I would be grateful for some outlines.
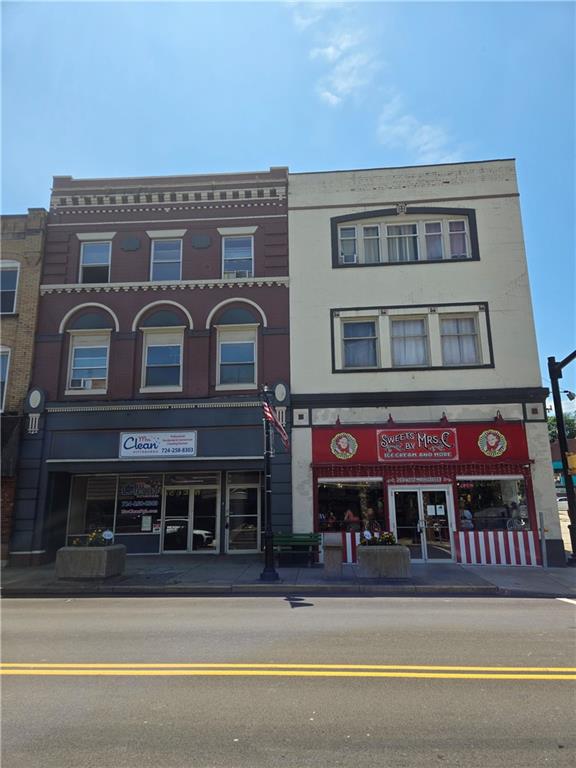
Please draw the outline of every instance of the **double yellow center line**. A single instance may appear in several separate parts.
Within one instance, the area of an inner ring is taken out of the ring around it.
[[[576,681],[576,667],[514,667],[478,666],[393,665],[343,664],[287,664],[265,663],[62,663],[6,662],[0,664],[0,675],[39,676],[122,676],[145,677],[151,676],[240,677],[320,677],[343,678],[408,678],[506,680],[535,680]]]

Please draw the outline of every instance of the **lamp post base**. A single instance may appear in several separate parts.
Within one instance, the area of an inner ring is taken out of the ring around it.
[[[263,570],[260,575],[260,581],[267,582],[276,582],[280,580],[279,574],[277,572],[274,567],[265,566]]]

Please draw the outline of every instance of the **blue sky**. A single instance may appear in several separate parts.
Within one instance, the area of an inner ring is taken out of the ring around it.
[[[544,384],[549,387],[545,362],[549,354],[561,359],[575,349],[575,4],[567,2],[455,3],[294,3],[2,2],[2,213],[17,213],[48,204],[52,176],[100,177],[259,170],[286,164],[293,171],[392,166],[516,157],[526,244]],[[565,370],[562,388],[576,390],[576,363]]]

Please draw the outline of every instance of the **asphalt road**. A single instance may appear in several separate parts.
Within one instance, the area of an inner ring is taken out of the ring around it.
[[[576,669],[575,633],[576,604],[558,600],[391,598],[234,598],[4,600],[3,609],[2,768],[285,768],[462,766],[466,768],[532,768],[536,766],[573,766],[576,758]]]

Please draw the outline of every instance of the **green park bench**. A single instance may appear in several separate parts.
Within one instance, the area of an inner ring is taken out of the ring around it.
[[[314,565],[316,560],[315,556],[321,543],[321,533],[288,533],[278,532],[273,534],[274,550],[278,555],[278,564],[295,566],[302,565]]]

